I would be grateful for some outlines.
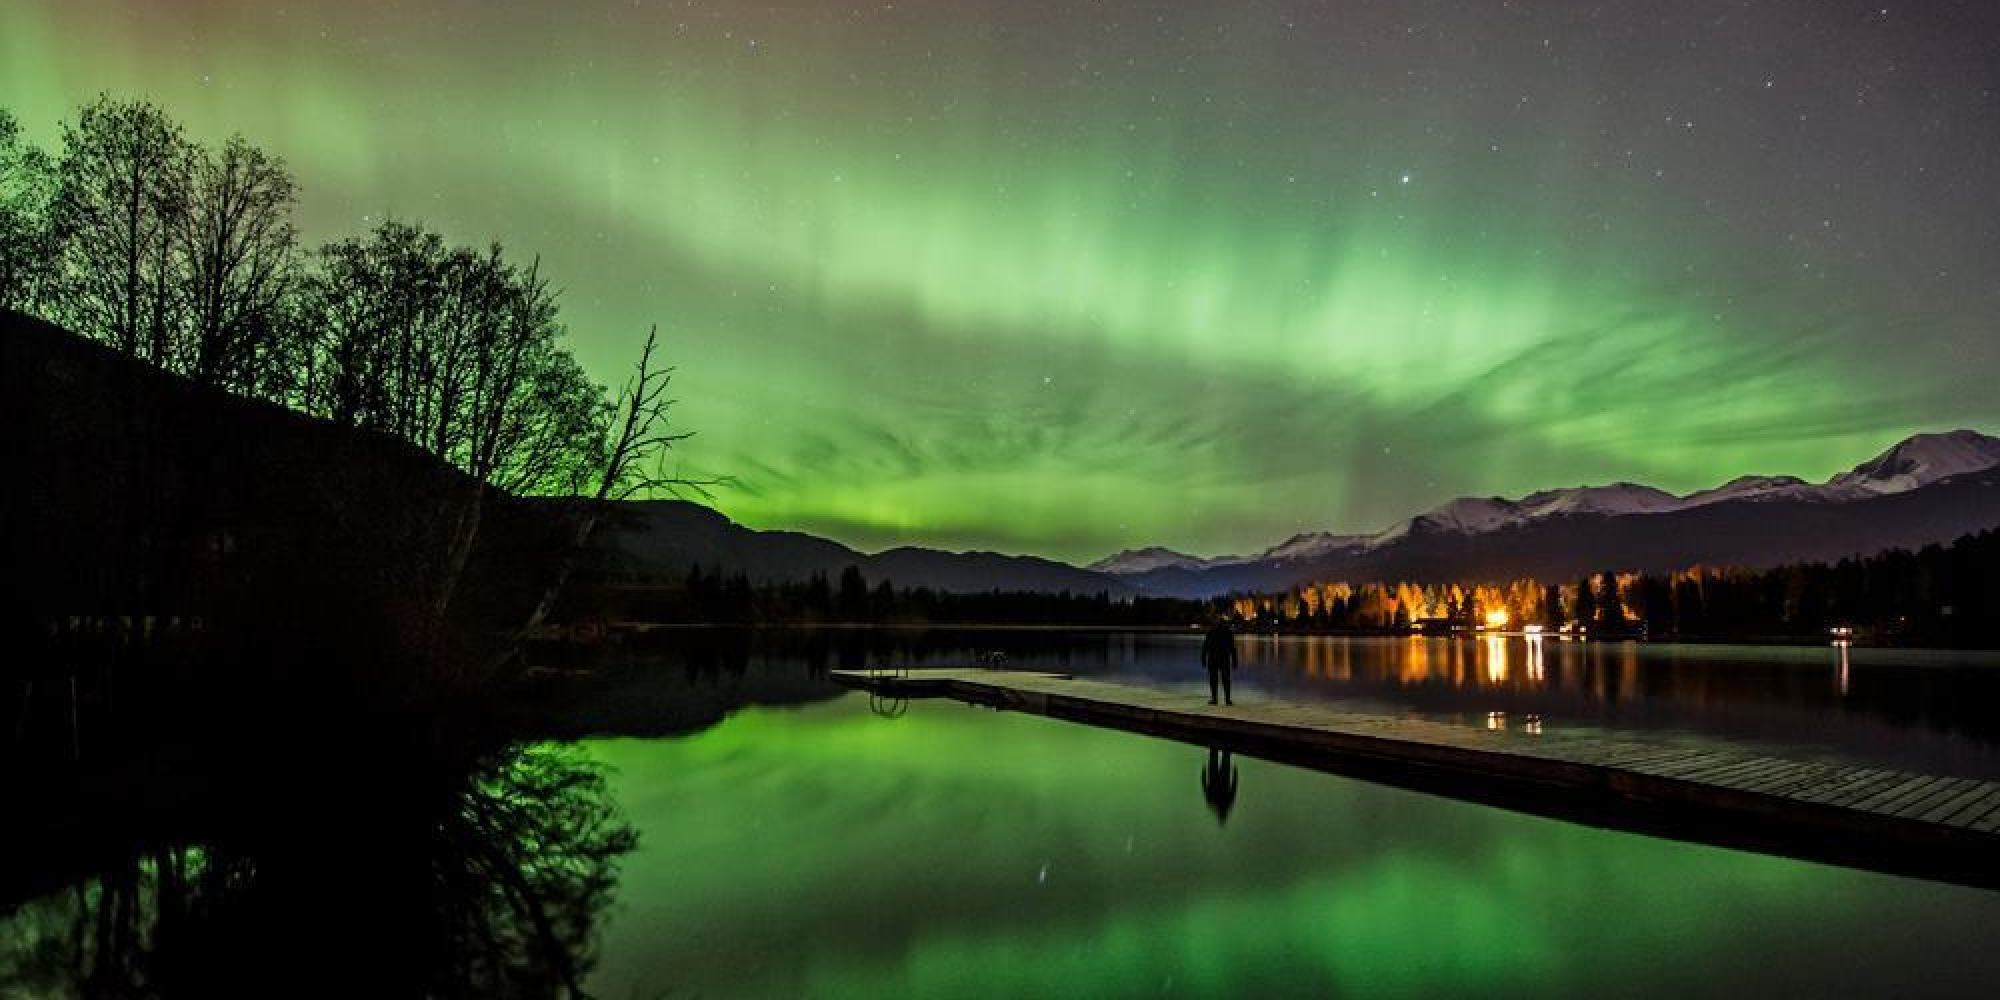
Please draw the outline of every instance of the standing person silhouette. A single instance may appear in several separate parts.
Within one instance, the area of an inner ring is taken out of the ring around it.
[[[1218,686],[1224,703],[1233,705],[1231,686],[1231,674],[1238,662],[1234,634],[1226,621],[1218,621],[1204,639],[1201,655],[1202,661],[1207,671],[1211,697],[1209,702],[1212,706],[1217,703]]]

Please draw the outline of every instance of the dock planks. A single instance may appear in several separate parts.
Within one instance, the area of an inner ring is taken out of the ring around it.
[[[944,697],[1225,748],[1516,808],[1607,825],[1989,887],[2000,887],[2000,782],[1907,772],[1820,760],[1795,760],[1721,747],[1672,744],[1635,736],[1527,731],[1515,726],[1484,727],[1349,711],[1336,704],[1282,701],[1248,695],[1233,706],[1211,706],[1204,693],[1038,672],[979,668],[936,668],[889,672],[845,670],[832,672],[839,682],[894,697]]]

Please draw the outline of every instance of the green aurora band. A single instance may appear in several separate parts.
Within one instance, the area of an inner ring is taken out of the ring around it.
[[[1686,491],[1749,472],[1825,477],[1912,431],[2000,422],[2000,401],[1983,385],[1995,369],[1992,193],[1935,169],[1995,135],[1992,100],[1923,115],[1912,62],[1843,116],[1825,78],[1783,78],[1682,44],[1707,35],[1698,17],[1661,21],[1661,51],[1683,45],[1685,64],[1561,18],[1430,5],[1310,13],[1262,3],[1167,14],[1073,14],[1036,4],[848,8],[644,3],[295,5],[27,0],[0,13],[0,98],[49,146],[60,122],[97,91],[153,97],[209,142],[236,130],[287,158],[302,181],[301,228],[314,244],[391,216],[419,218],[465,242],[498,238],[557,277],[580,357],[600,379],[615,380],[650,323],[659,322],[678,366],[688,474],[733,476],[718,505],[745,524],[819,531],[868,548],[907,542],[1082,557],[1154,542],[1206,552],[1258,548],[1300,530],[1367,530],[1449,498],[1628,478]],[[1745,14],[1780,33],[1794,14]]]

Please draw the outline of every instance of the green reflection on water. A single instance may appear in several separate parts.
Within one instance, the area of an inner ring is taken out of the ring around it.
[[[627,863],[592,990],[600,995],[1215,995],[1255,991],[1425,993],[1502,989],[1571,993],[1658,994],[1816,987],[1838,991],[1886,988],[1913,961],[1972,983],[1996,970],[1979,930],[2000,916],[2000,895],[1586,828],[1240,758],[1241,792],[1225,827],[1210,813],[1201,791],[1202,749],[1032,717],[927,701],[894,721],[872,715],[861,697],[797,709],[749,709],[705,732],[677,740],[592,742],[591,751],[616,769],[610,786],[643,836]]]

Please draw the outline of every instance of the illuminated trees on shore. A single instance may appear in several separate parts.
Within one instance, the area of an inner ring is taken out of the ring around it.
[[[1535,580],[1523,578],[1503,585],[1422,584],[1411,582],[1353,584],[1345,582],[1309,584],[1281,594],[1240,596],[1231,600],[1231,614],[1246,621],[1298,622],[1345,628],[1397,628],[1432,620],[1483,622],[1490,612],[1504,612],[1511,624],[1559,622],[1564,609],[1549,602],[1560,595],[1559,589],[1547,588]]]
[[[1876,636],[1953,645],[1991,646],[1990,623],[2000,616],[2000,528],[1914,551],[1892,550],[1830,564],[1797,564],[1764,569],[1698,566],[1667,573],[1606,572],[1586,575],[1572,582],[1543,584],[1524,578],[1501,585],[1317,582],[1277,594],[1239,595],[1223,600],[1229,614],[1243,621],[1285,629],[1394,630],[1440,621],[1474,628],[1501,611],[1511,625],[1583,626],[1593,634],[1644,634],[1654,637],[1789,639],[1824,637],[1829,626],[1848,626]]]

